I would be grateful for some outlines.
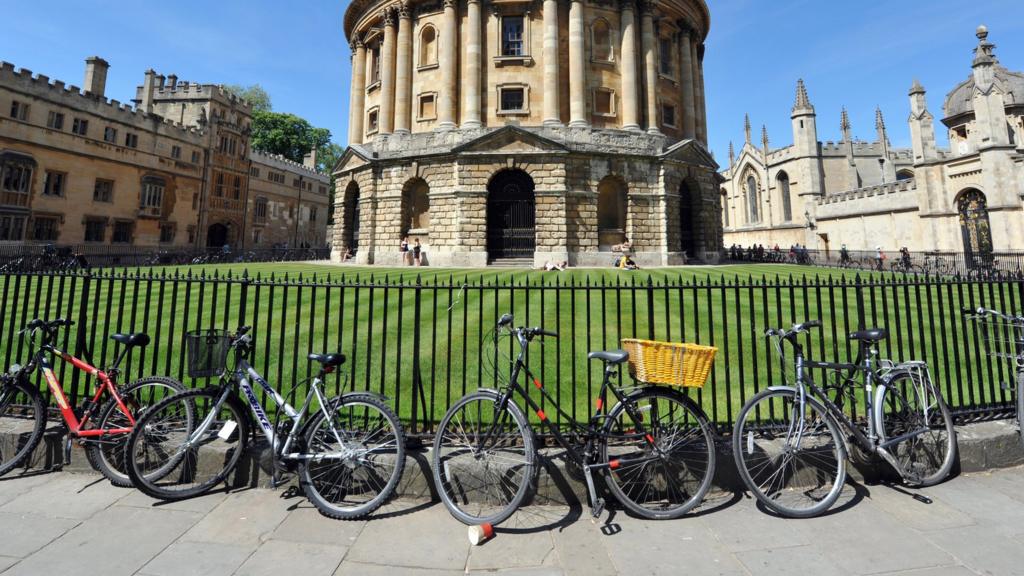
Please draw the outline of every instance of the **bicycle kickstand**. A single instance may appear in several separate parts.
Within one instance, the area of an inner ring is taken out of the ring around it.
[[[591,469],[588,465],[584,465],[584,473],[591,504],[591,522],[596,524],[604,509],[605,505],[604,499],[597,496],[595,485]]]
[[[63,459],[62,466],[70,466],[71,462],[71,458],[73,443],[73,439],[69,433],[65,438],[63,454]]]

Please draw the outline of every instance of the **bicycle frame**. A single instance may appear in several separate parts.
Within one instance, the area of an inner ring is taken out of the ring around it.
[[[81,438],[94,438],[110,435],[121,435],[130,433],[136,422],[118,393],[115,384],[105,371],[100,370],[88,363],[60,350],[49,344],[43,344],[28,368],[37,368],[41,371],[66,423],[70,435]],[[89,402],[80,419],[70,405],[69,401],[49,362],[46,357],[45,353],[50,353],[68,363],[94,377],[99,383],[95,393]],[[126,417],[131,426],[124,428],[94,429],[85,429],[96,408],[100,405],[99,401],[105,392],[114,399],[118,408]]]

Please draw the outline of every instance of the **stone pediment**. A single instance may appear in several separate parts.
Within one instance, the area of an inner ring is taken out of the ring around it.
[[[331,171],[333,174],[350,171],[366,165],[370,163],[370,155],[365,150],[358,146],[350,145],[345,151]]]
[[[709,152],[695,140],[683,140],[670,147],[661,155],[663,159],[680,161],[689,164],[704,166],[716,171],[719,166]]]
[[[453,152],[457,154],[539,154],[566,153],[568,150],[563,144],[521,128],[513,126],[506,126],[453,148]]]

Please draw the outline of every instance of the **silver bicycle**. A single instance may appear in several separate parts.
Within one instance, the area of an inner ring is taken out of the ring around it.
[[[246,452],[252,427],[260,429],[269,449],[262,452],[261,465],[273,470],[273,485],[282,484],[282,474],[297,472],[301,489],[324,516],[341,519],[361,518],[380,507],[393,493],[404,469],[405,438],[400,422],[381,396],[367,392],[350,392],[333,399],[326,398],[322,390],[323,377],[345,362],[344,354],[309,354],[309,360],[320,365],[319,373],[310,380],[304,404],[297,411],[247,362],[254,344],[246,326],[233,335],[219,329],[188,333],[189,372],[194,378],[221,375],[218,386],[184,392],[157,403],[138,421],[125,449],[129,475],[134,485],[149,496],[165,500],[177,500],[202,495],[228,479]],[[252,384],[256,384],[278,411],[272,423]],[[234,351],[234,370],[224,370],[228,351]]]
[[[1020,423],[1024,414],[1024,315],[1007,314],[997,310],[980,307],[976,309],[964,309],[963,312],[967,319],[973,321],[984,348],[984,352],[995,361],[1007,363],[1006,372],[1000,366],[999,373],[1001,388],[1005,390],[1013,389],[1015,402],[1015,417],[1022,443],[1024,443],[1024,426]]]

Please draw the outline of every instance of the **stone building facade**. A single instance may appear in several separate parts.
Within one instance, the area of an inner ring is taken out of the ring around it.
[[[915,80],[909,92],[912,148],[898,149],[890,145],[881,111],[876,112],[876,141],[855,141],[845,109],[840,120],[843,138],[839,143],[817,141],[816,113],[801,80],[792,112],[793,145],[773,150],[763,129],[759,146],[752,142],[750,124],[747,119],[745,143],[737,156],[730,147],[730,167],[722,173],[721,195],[725,244],[802,245],[812,248],[837,250],[844,244],[850,249],[872,250],[879,246],[890,251],[905,246],[914,251],[962,252],[978,256],[1024,247],[1024,74],[1008,70],[997,59],[986,28],[980,26],[971,75],[946,95],[942,122],[949,132],[950,150],[936,146],[934,119],[927,106],[925,89]]]
[[[214,85],[201,85],[147,72],[132,106],[105,97],[108,62],[95,57],[87,59],[84,89],[0,62],[0,242],[54,243],[64,245],[129,245],[171,248],[231,245],[240,249],[325,244],[329,178],[308,167],[252,152],[249,145],[251,114],[248,104]],[[278,221],[269,217],[257,225],[254,214],[258,197],[288,206]],[[276,181],[255,183],[249,174],[277,173]],[[255,228],[276,230],[267,234],[254,232]]]
[[[354,0],[346,12],[344,27],[352,49],[349,147],[335,168],[334,257],[353,252],[360,263],[399,264],[401,239],[420,240],[430,264],[480,266],[505,259],[534,265],[563,260],[578,266],[605,266],[613,261],[610,250],[628,239],[640,265],[669,265],[690,259],[717,260],[722,240],[715,163],[708,152],[702,60],[711,17],[703,0],[618,1],[602,0],[425,0]]]

